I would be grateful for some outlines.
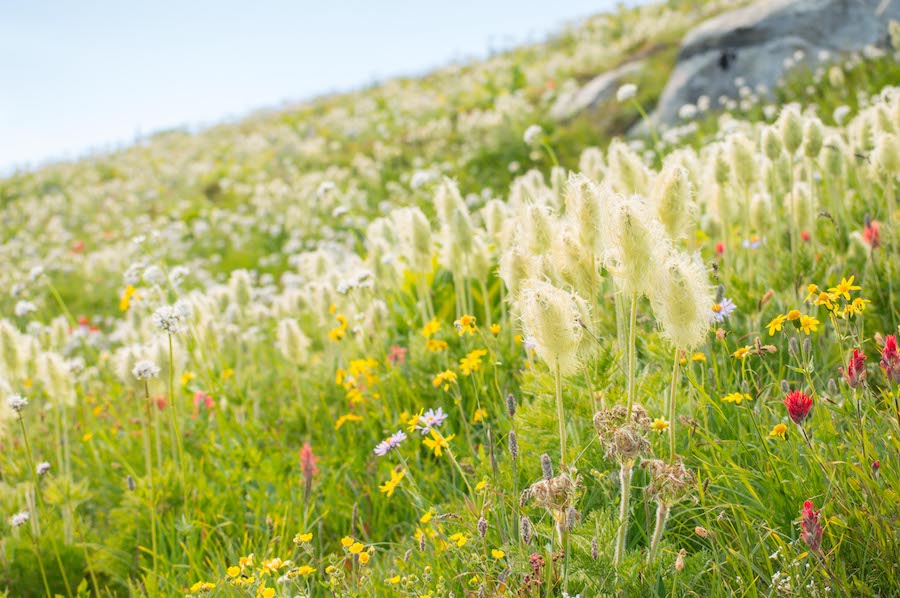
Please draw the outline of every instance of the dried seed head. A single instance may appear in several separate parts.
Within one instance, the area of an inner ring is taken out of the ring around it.
[[[641,465],[649,471],[651,479],[649,484],[645,491],[648,495],[662,504],[670,506],[684,499],[689,496],[697,479],[693,472],[685,467],[681,458],[677,458],[671,466],[667,461],[655,459],[643,461]]]
[[[574,480],[566,473],[547,479],[543,479],[532,484],[530,488],[530,499],[539,506],[544,508],[553,513],[558,513],[566,508],[570,499],[575,493],[580,482],[580,477]]]
[[[601,222],[604,212],[600,197],[600,191],[595,183],[582,174],[571,173],[569,177],[565,189],[565,200],[566,214],[570,217],[576,231],[580,245],[590,253],[600,248],[600,233],[602,229]]]
[[[627,418],[627,409],[623,406],[617,405],[609,409],[604,409],[599,411],[594,415],[593,422],[601,442],[605,449],[606,457],[622,463],[630,462],[647,453],[650,449],[650,445],[646,438],[651,421],[646,411],[639,405],[633,405],[632,410],[631,422]]]
[[[126,478],[126,483],[129,490],[129,491],[134,492],[136,488],[136,484],[134,478],[130,475],[129,474]]]
[[[729,136],[729,154],[731,166],[735,181],[741,188],[748,189],[752,184],[756,177],[757,170],[754,150],[754,146],[748,138],[742,134],[738,133]]]
[[[809,355],[811,352],[811,339],[809,336],[805,336],[807,337],[804,337],[802,345],[804,354]]]
[[[530,519],[526,515],[522,515],[520,521],[520,532],[521,538],[524,544],[529,545],[531,544],[533,531],[532,525]]]
[[[482,515],[477,522],[477,530],[480,535],[483,539],[486,535],[488,527],[488,522]]]

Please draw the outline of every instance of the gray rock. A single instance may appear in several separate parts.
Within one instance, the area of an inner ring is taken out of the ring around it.
[[[632,61],[606,72],[592,79],[584,85],[571,93],[561,94],[551,108],[549,113],[552,118],[559,121],[566,120],[582,112],[591,110],[614,98],[616,92],[627,76],[640,70],[643,66],[643,61]]]
[[[823,50],[836,57],[846,53],[860,51],[871,45],[886,47],[889,43],[888,24],[893,19],[900,19],[900,0],[760,0],[746,7],[721,14],[700,24],[686,35],[682,42],[677,64],[662,94],[652,120],[666,127],[677,122],[679,109],[685,104],[695,104],[701,96],[706,96],[714,102],[721,96],[737,99],[739,93],[734,79],[741,78],[750,89],[774,89],[794,60],[790,60],[797,50],[803,50],[803,58],[793,66],[815,67]]]

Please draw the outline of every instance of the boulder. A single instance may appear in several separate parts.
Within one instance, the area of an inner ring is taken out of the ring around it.
[[[788,70],[799,66],[814,67],[820,60],[860,51],[869,46],[887,47],[889,43],[888,23],[892,20],[900,20],[900,0],[760,0],[742,8],[723,13],[702,23],[689,32],[683,39],[676,66],[661,96],[652,118],[657,125],[670,126],[676,123],[681,106],[696,104],[703,95],[715,102],[721,96],[737,99],[740,92],[734,80],[741,81],[743,87],[765,95],[778,84]]]
[[[592,110],[614,98],[618,89],[625,81],[628,76],[639,71],[643,65],[643,61],[632,61],[606,72],[592,79],[582,86],[571,92],[561,94],[554,103],[549,112],[551,118],[560,121],[566,120],[580,113]]]

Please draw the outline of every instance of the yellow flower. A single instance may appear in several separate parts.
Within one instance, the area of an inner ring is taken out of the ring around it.
[[[475,491],[479,491],[481,490],[487,485],[488,481],[487,477],[484,477],[481,481],[477,483],[475,487]]]
[[[447,350],[449,346],[447,342],[442,340],[436,339],[428,339],[425,344],[425,348],[430,352],[438,352],[442,351]]]
[[[477,409],[474,414],[473,419],[473,423],[478,423],[485,419],[488,414],[486,410],[482,409]]]
[[[235,371],[231,368],[227,368],[222,371],[221,376],[222,381],[227,380],[233,376],[234,372]]]
[[[770,336],[774,336],[776,331],[782,331],[784,322],[788,319],[786,315],[779,314],[765,326],[767,327]]]
[[[342,425],[348,421],[352,421],[357,422],[362,421],[363,418],[360,416],[352,413],[348,413],[339,417],[335,424],[335,430],[339,430]]]
[[[814,305],[818,306],[823,305],[828,309],[833,311],[835,307],[833,303],[833,300],[837,299],[837,296],[833,296],[826,292],[820,292],[814,301]]]
[[[339,341],[344,338],[348,323],[346,317],[341,314],[336,315],[336,320],[339,325],[331,330],[328,334],[329,338],[334,341]]]
[[[732,357],[740,359],[744,359],[750,352],[752,348],[751,346],[746,346],[740,348],[733,353]]]
[[[439,321],[435,318],[424,325],[420,333],[427,339],[429,339],[440,330],[441,326]]]
[[[855,276],[852,276],[848,279],[842,277],[841,282],[835,287],[829,289],[829,292],[834,293],[838,297],[843,296],[844,300],[850,301],[850,291],[861,290],[861,286],[854,286],[853,283]]]
[[[788,428],[784,423],[779,423],[773,427],[769,434],[769,437],[774,438],[779,438],[784,440]]]
[[[275,588],[267,588],[264,583],[257,589],[257,596],[260,598],[274,598],[275,594]]]
[[[311,541],[313,537],[313,533],[298,533],[294,538],[294,543],[297,544],[307,543]]]
[[[498,324],[492,324],[490,327],[490,331],[495,335],[499,334],[501,330],[501,326]]]
[[[368,563],[370,559],[370,555],[366,552],[365,552],[358,554],[358,559],[360,563],[360,564],[364,565]]]
[[[430,509],[429,511],[428,511],[420,517],[419,522],[425,524],[429,522],[430,522],[434,514],[434,511]]]
[[[480,368],[481,362],[481,358],[486,355],[487,355],[488,351],[483,349],[476,349],[467,354],[464,358],[460,359],[460,366],[462,374],[468,376],[474,371],[476,371]]]
[[[704,354],[700,352],[696,352],[691,356],[691,360],[695,362],[705,362],[706,358]]]
[[[411,434],[415,432],[418,423],[422,417],[424,412],[424,407],[416,414],[411,417],[408,421],[407,427],[407,431]]]
[[[523,342],[523,336],[520,334],[518,334],[514,336],[514,339],[513,339],[516,344],[522,344]]]
[[[262,572],[265,574],[270,573],[275,573],[282,568],[283,568],[291,563],[288,560],[287,562],[278,557],[275,557],[271,559],[263,562],[261,565]]]
[[[226,573],[228,577],[233,578],[238,576],[241,572],[241,568],[237,566],[232,566],[227,569]]]
[[[119,307],[120,311],[124,312],[128,310],[132,299],[140,300],[141,296],[138,294],[136,289],[132,285],[128,285],[124,291],[121,297]]]
[[[443,388],[446,392],[449,388],[450,384],[456,382],[457,378],[456,373],[448,369],[436,375],[432,382],[435,387],[443,386]]]
[[[341,539],[341,543],[343,547],[350,547],[355,541],[350,537],[345,537]]]
[[[358,554],[362,552],[365,548],[363,544],[357,541],[352,544],[348,547],[348,551],[352,554]]]
[[[442,454],[442,449],[445,448],[449,449],[449,441],[455,438],[455,434],[447,437],[444,437],[433,428],[432,427],[431,432],[432,439],[427,438],[422,441],[428,448],[433,450],[436,457],[440,457]]]
[[[191,372],[186,372],[182,374],[181,379],[181,384],[182,386],[186,386],[191,380],[196,378],[195,374]]]
[[[497,549],[492,549],[491,552],[493,558],[498,560],[503,558],[505,557],[505,553],[503,550]]]
[[[809,284],[807,288],[808,294],[804,302],[809,302],[813,300],[819,293],[819,287],[815,284]]]
[[[316,571],[316,569],[308,565],[302,565],[297,570],[297,574],[304,576],[307,576]]]
[[[405,477],[405,472],[401,471],[399,472],[391,471],[391,479],[379,486],[380,491],[386,494],[387,497],[391,497],[400,481]]]
[[[795,321],[800,319],[802,315],[800,311],[796,309],[793,309],[788,312],[786,316],[789,321]]]
[[[817,332],[817,327],[820,323],[817,319],[811,316],[804,314],[800,320],[800,327],[801,331],[808,335],[812,332]]]
[[[725,396],[720,399],[724,402],[732,402],[740,405],[742,401],[747,400],[751,400],[750,395],[737,392],[735,392]]]
[[[85,433],[82,437],[82,441],[84,442],[88,442],[92,439],[93,435],[92,431],[87,433]]]
[[[661,434],[668,429],[669,425],[665,419],[659,418],[655,418],[650,427],[651,429],[659,434]]]
[[[468,539],[461,533],[457,533],[449,536],[449,540],[455,543],[457,547],[461,547],[465,545]]]
[[[453,323],[457,329],[460,337],[466,334],[473,335],[477,329],[475,316],[468,315],[464,315]]]
[[[251,553],[248,557],[240,557],[239,564],[242,569],[245,567],[253,567],[254,563],[254,554]]]
[[[191,586],[190,591],[191,593],[204,592],[210,591],[216,587],[216,583],[205,582],[201,581],[196,583]]]
[[[401,576],[399,575],[394,575],[396,576],[390,578],[387,580],[389,584],[394,585],[398,584],[401,580]]]

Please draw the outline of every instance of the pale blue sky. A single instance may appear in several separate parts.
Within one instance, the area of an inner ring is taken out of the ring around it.
[[[491,50],[541,38],[573,19],[616,7],[616,0],[464,0],[444,1],[356,0],[317,2],[279,0],[248,2],[225,0],[133,1],[117,0],[0,0],[0,172],[50,159],[67,158],[129,142],[135,135],[175,126],[210,124],[261,108],[330,91],[351,89],[391,75],[416,73],[466,57],[486,55]]]

